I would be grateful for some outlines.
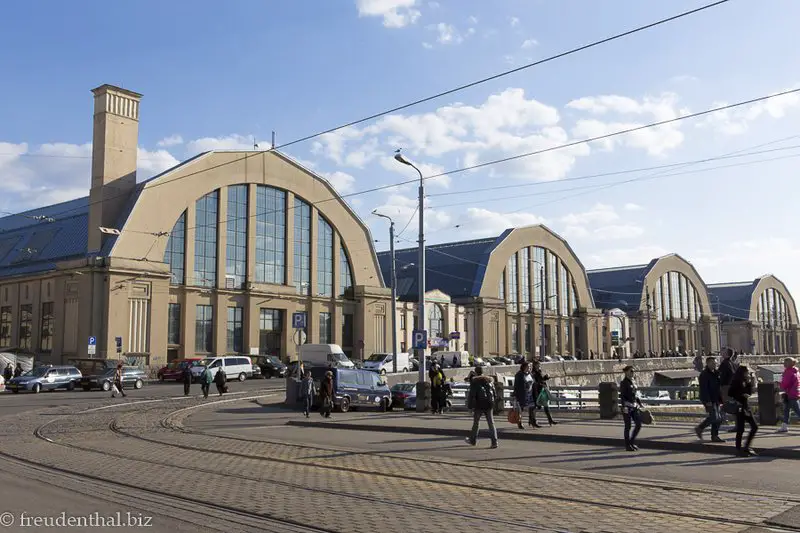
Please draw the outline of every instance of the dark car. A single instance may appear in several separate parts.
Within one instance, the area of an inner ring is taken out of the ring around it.
[[[391,387],[391,391],[392,407],[395,407],[403,409],[416,409],[416,384],[412,383],[399,383]]]
[[[116,369],[111,367],[104,373],[99,375],[85,376],[81,379],[80,384],[84,391],[89,391],[93,389],[99,389],[105,391],[109,391],[112,386]],[[123,387],[132,387],[136,389],[141,389],[147,377],[145,371],[136,367],[123,367],[122,374]]]
[[[196,361],[203,359],[201,358],[187,358],[185,359],[178,359],[171,362],[167,365],[158,370],[157,376],[162,381],[183,381],[183,371],[186,366],[190,366]]]
[[[273,355],[261,355],[257,356],[253,356],[253,363],[260,368],[261,374],[264,378],[278,377],[282,378],[286,376],[287,368],[285,364],[281,362],[277,356]]]
[[[310,369],[316,386],[319,391],[319,384],[327,371],[331,371],[333,375],[334,389],[334,396],[333,400],[335,409],[342,412],[348,412],[351,408],[370,407],[375,407],[383,411],[389,410],[392,406],[391,392],[387,384],[381,380],[381,376],[370,370],[316,367]]]
[[[81,373],[75,366],[38,366],[18,377],[12,379],[6,384],[6,388],[14,393],[21,391],[30,391],[37,393],[43,390],[51,391],[59,389],[73,390],[77,385],[81,379]]]

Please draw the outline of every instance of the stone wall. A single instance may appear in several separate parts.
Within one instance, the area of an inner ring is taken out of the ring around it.
[[[597,360],[542,363],[543,371],[551,377],[551,386],[595,386],[604,381],[619,382],[622,377],[622,369],[631,363],[638,371],[638,382],[640,386],[649,386],[653,381],[655,372],[667,370],[685,370],[693,368],[693,358],[657,358],[647,359],[625,360],[621,363],[616,360]],[[741,356],[741,360],[753,367],[768,364],[781,364],[786,355],[774,355],[772,356]],[[484,367],[484,374],[489,375],[514,375],[520,367],[515,366],[504,366]],[[390,386],[397,383],[417,381],[419,375],[415,372],[389,375],[388,380]],[[468,367],[457,369],[445,369],[446,378],[452,377],[457,381],[463,381],[472,369]]]

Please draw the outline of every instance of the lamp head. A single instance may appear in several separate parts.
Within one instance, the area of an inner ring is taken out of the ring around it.
[[[400,153],[400,149],[395,152],[394,159],[397,161],[405,165],[411,166],[411,163]]]

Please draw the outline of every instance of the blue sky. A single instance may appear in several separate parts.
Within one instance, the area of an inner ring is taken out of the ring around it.
[[[204,149],[251,147],[254,135],[265,148],[274,129],[280,144],[701,5],[695,2],[495,0],[313,0],[155,2],[146,0],[131,4],[58,3],[33,0],[6,5],[0,29],[0,210],[12,211],[87,194],[91,135],[91,88],[106,82],[143,93],[140,129],[140,180]],[[771,271],[800,292],[796,167],[798,162],[800,100],[795,94],[755,106],[598,143],[429,182],[428,242],[464,239],[499,233],[505,227],[542,222],[566,237],[588,268],[646,262],[654,256],[676,251],[694,263],[707,282],[747,280]],[[800,4],[791,0],[762,3],[732,0],[726,4],[682,20],[287,149],[287,153],[329,178],[345,194],[414,177],[390,158],[400,147],[429,174],[542,148],[793,88],[800,83],[794,21],[800,20]],[[386,248],[386,223],[368,214],[375,208],[396,218],[400,230],[411,220],[399,246],[413,246],[415,187],[407,186],[352,198],[354,207],[372,227],[379,248]],[[773,149],[781,150],[679,168],[683,174],[600,188],[623,180],[652,175],[654,171],[569,182],[565,178]],[[466,190],[508,185],[521,187],[453,195]]]

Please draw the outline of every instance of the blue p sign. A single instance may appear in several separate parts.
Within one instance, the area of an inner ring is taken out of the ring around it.
[[[306,313],[302,312],[297,312],[292,314],[292,325],[294,329],[306,329]]]
[[[427,349],[427,332],[424,330],[413,330],[413,343],[414,349],[423,350]]]

